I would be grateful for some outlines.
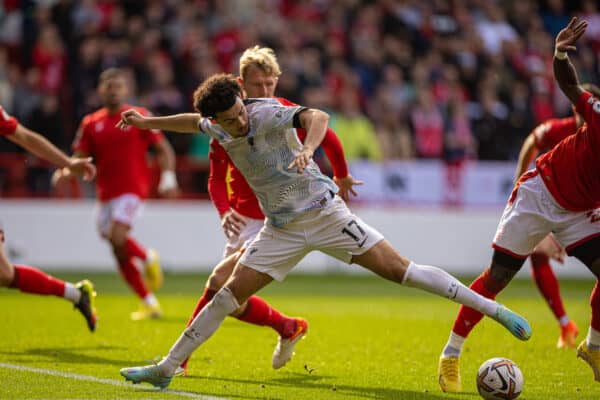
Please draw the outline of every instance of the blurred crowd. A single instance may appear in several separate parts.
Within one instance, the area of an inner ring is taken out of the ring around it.
[[[133,89],[130,103],[146,107],[158,115],[190,111],[192,90],[207,76],[222,71],[238,74],[237,60],[243,49],[258,44],[274,48],[282,68],[277,94],[304,105],[322,108],[331,114],[331,124],[342,140],[348,159],[367,158],[373,160],[428,158],[454,162],[466,159],[516,160],[521,142],[535,125],[551,117],[564,116],[571,112],[567,99],[560,94],[552,77],[553,38],[574,14],[589,21],[589,27],[574,59],[582,81],[597,83],[600,42],[600,15],[596,1],[468,0],[213,0],[37,0],[4,0],[0,9],[0,103],[25,125],[39,131],[68,151],[81,117],[101,106],[95,90],[100,71],[115,66],[126,68]],[[178,154],[207,158],[208,147],[205,137],[169,136]],[[17,151],[8,141],[0,142],[0,151]]]

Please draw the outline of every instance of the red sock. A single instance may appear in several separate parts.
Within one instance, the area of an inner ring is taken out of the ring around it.
[[[23,292],[44,295],[53,295],[59,297],[63,297],[65,288],[65,282],[61,280],[46,274],[40,270],[27,265],[14,265],[14,278],[11,287],[17,288]]]
[[[289,337],[294,334],[295,323],[295,319],[286,316],[272,307],[263,299],[257,296],[251,296],[247,302],[247,306],[243,314],[237,317],[239,320],[261,326],[269,326],[278,332],[283,338]]]
[[[207,288],[205,288],[193,312],[188,321],[186,326],[189,327],[194,319],[200,312],[212,299],[217,292],[217,291]],[[181,368],[186,369],[189,359],[190,358],[186,358],[181,364]]]
[[[532,275],[539,290],[544,297],[556,318],[558,320],[567,314],[564,308],[557,279],[551,268],[548,255],[537,253],[533,253],[531,256],[532,270]]]
[[[471,308],[461,305],[459,311],[457,318],[454,323],[453,332],[463,337],[467,337],[470,332],[479,321],[483,318],[483,314]],[[469,287],[469,288],[487,298],[494,300],[496,296],[503,288],[496,282],[492,278],[488,267]]]
[[[148,290],[144,281],[141,274],[133,262],[131,257],[126,260],[119,263],[119,269],[121,274],[128,284],[139,297],[143,299],[149,294],[149,290]]]
[[[145,261],[147,256],[147,252],[145,248],[133,238],[130,236],[128,236],[125,245],[125,249],[128,255],[139,258]]]
[[[596,283],[592,291],[590,299],[590,303],[592,310],[592,314],[590,326],[594,329],[600,332],[600,290],[599,285],[597,280]]]

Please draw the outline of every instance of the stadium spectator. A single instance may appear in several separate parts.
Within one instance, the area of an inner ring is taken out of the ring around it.
[[[95,293],[93,284],[88,280],[83,280],[75,284],[63,281],[47,274],[36,268],[26,265],[13,265],[8,259],[4,249],[5,233],[0,223],[0,287],[16,288],[25,293],[54,296],[64,298],[74,304],[75,308],[79,310],[85,319],[89,330],[93,332],[96,326]],[[39,134],[21,125],[15,118],[8,115],[0,105],[0,137],[5,137],[39,157],[47,160],[58,167],[67,169],[74,175],[82,177],[87,180],[91,180],[95,175],[96,171],[91,158],[70,158]]]
[[[98,167],[97,186],[97,194],[99,205],[97,220],[97,227],[100,234],[110,245],[122,275],[126,282],[142,302],[139,309],[131,314],[132,320],[138,320],[161,317],[162,313],[159,303],[154,293],[162,285],[163,279],[157,251],[151,249],[146,249],[130,233],[135,219],[141,208],[143,200],[147,197],[150,184],[146,157],[148,149],[152,146],[156,151],[162,172],[158,190],[165,195],[174,195],[177,189],[177,183],[174,171],[174,158],[172,149],[160,131],[144,130],[133,128],[123,132],[115,126],[119,120],[121,112],[130,107],[124,103],[128,89],[124,72],[113,68],[103,71],[99,78],[98,93],[104,105],[101,109],[84,117],[79,128],[73,147],[77,157],[93,156]],[[53,179],[57,186],[72,175],[64,169],[57,170]],[[137,265],[138,261],[143,263],[144,277]],[[149,114],[145,108],[137,108],[141,113]]]
[[[339,106],[335,108],[331,116],[331,128],[337,132],[346,156],[349,161],[360,159],[366,159],[374,161],[382,161],[382,151],[373,124],[361,110],[358,97],[355,90],[348,88],[341,92],[338,100]]]
[[[515,160],[525,135],[544,119],[565,116],[569,106],[549,75],[551,34],[559,21],[569,13],[581,13],[592,18],[598,17],[597,4],[593,0],[577,2],[554,1],[541,3],[529,0],[505,2],[472,0],[395,2],[390,0],[339,2],[328,0],[312,3],[255,1],[236,5],[236,13],[231,13],[231,3],[172,0],[168,2],[86,2],[37,2],[27,14],[13,2],[7,5],[0,26],[0,44],[8,53],[10,62],[22,70],[8,82],[14,88],[27,86],[26,77],[34,58],[40,66],[36,91],[43,87],[54,91],[60,82],[61,117],[67,129],[96,106],[94,72],[111,67],[132,68],[138,91],[133,97],[146,98],[153,92],[164,90],[153,76],[154,62],[168,65],[162,71],[174,77],[172,85],[187,101],[197,83],[213,73],[230,71],[244,48],[258,44],[271,46],[280,57],[283,69],[288,71],[279,82],[277,95],[302,103],[312,98],[317,84],[334,100],[350,87],[357,91],[361,111],[378,124],[371,114],[372,103],[378,102],[379,88],[389,83],[388,67],[399,68],[407,91],[400,89],[390,111],[398,114],[399,120],[385,129],[398,130],[400,139],[412,116],[403,110],[412,109],[417,100],[409,89],[432,84],[436,106],[445,108],[445,71],[455,69],[467,103],[467,113],[474,137],[483,139],[480,154],[486,160]],[[593,22],[579,46],[582,80],[593,82],[598,78],[599,41]],[[523,118],[518,130],[506,128],[504,123],[512,124],[511,98],[521,84],[527,87],[527,109],[535,109],[535,119]],[[488,98],[508,107],[508,119],[502,118],[501,108],[493,106],[493,114],[480,112]],[[20,119],[31,111],[25,102],[14,102],[5,107]],[[184,155],[191,151],[191,140],[181,139],[181,143],[173,143],[177,154]],[[406,151],[389,151],[380,143],[387,157],[408,157]],[[386,135],[379,135],[387,146],[390,142]],[[247,23],[253,20],[270,22],[266,24]],[[497,81],[492,85],[487,84],[491,77]],[[499,139],[490,138],[495,131]]]

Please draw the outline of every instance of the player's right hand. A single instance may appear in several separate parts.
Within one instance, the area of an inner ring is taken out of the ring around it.
[[[339,188],[338,194],[343,200],[348,201],[350,198],[350,194],[356,197],[358,194],[353,186],[358,185],[362,185],[363,181],[356,180],[349,174],[344,178],[340,178],[334,177],[334,182]]]
[[[65,168],[73,174],[81,177],[86,181],[91,181],[96,175],[96,168],[92,162],[93,158],[91,157],[84,158],[72,157],[70,160],[70,164]]]
[[[556,50],[561,52],[574,51],[576,50],[575,42],[584,34],[587,27],[587,21],[583,20],[580,21],[577,17],[573,17],[567,26],[559,32],[556,38],[555,43]]]
[[[121,119],[116,125],[119,129],[124,129],[131,125],[144,129],[145,117],[140,114],[137,110],[133,109],[129,109],[121,113]]]
[[[237,236],[240,234],[241,230],[246,223],[244,216],[243,216],[232,209],[230,209],[223,214],[221,220],[221,224],[225,234],[228,239],[233,236]]]

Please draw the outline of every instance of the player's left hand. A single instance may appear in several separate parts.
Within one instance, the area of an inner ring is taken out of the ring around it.
[[[82,177],[86,181],[91,181],[96,175],[96,168],[92,162],[93,158],[91,157],[84,158],[72,157],[70,159],[70,163],[66,168],[74,175]]]
[[[356,180],[349,174],[344,178],[340,178],[334,177],[334,181],[339,188],[338,194],[343,200],[348,201],[350,198],[351,193],[355,198],[358,194],[352,186],[358,185],[362,185],[363,181]]]
[[[300,153],[296,157],[288,166],[287,169],[292,169],[295,167],[297,168],[297,172],[301,174],[304,170],[309,164],[312,158],[314,153],[311,149],[304,147]]]
[[[144,129],[144,125],[145,117],[138,112],[138,111],[134,109],[130,109],[121,113],[121,119],[116,125],[119,129],[124,129],[131,125],[135,126],[139,128]]]
[[[587,21],[583,20],[580,21],[577,17],[573,17],[567,26],[559,32],[556,38],[555,43],[556,50],[561,52],[574,51],[576,50],[576,46],[574,45],[579,38],[584,34],[587,27]]]

